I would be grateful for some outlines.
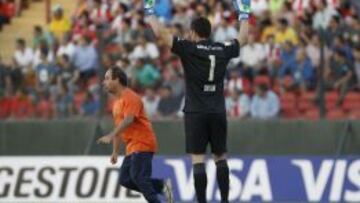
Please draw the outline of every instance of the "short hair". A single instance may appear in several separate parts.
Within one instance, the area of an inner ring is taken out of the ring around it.
[[[191,24],[191,30],[195,31],[195,32],[199,37],[204,38],[210,38],[211,32],[211,25],[210,21],[206,18],[202,17],[197,17],[199,18],[194,19]]]
[[[22,38],[19,38],[16,40],[17,44],[24,46],[26,45],[26,41]]]
[[[258,88],[263,92],[265,92],[269,90],[268,84],[264,83],[260,83],[259,85],[258,83]]]
[[[111,71],[111,76],[113,80],[116,79],[118,80],[119,84],[121,84],[123,86],[127,86],[128,84],[128,79],[126,74],[123,70],[122,71],[120,67],[116,66],[112,66],[109,70]]]
[[[288,26],[289,24],[287,19],[285,18],[281,18],[280,20],[279,18],[279,23],[283,26]]]
[[[335,54],[342,58],[345,58],[346,57],[346,53],[341,49],[336,49],[335,52]]]

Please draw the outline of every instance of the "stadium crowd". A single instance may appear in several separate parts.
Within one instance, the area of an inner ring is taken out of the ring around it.
[[[181,110],[183,103],[184,88],[183,73],[180,61],[164,46],[162,41],[156,39],[144,20],[142,5],[142,0],[127,1],[123,0],[79,0],[78,5],[71,18],[67,18],[61,5],[55,5],[52,9],[52,20],[48,27],[34,26],[32,42],[27,42],[21,37],[15,42],[16,48],[11,65],[0,61],[0,119],[41,118],[45,119],[74,117],[95,116],[101,111],[100,98],[105,96],[100,92],[99,81],[107,66],[118,65],[129,75],[130,86],[142,94],[146,111],[152,119],[174,119],[182,116]],[[318,119],[321,89],[319,84],[322,78],[325,91],[325,104],[328,118],[360,118],[360,3],[355,0],[252,0],[251,28],[247,44],[241,48],[240,55],[229,64],[225,85],[226,89],[226,105],[229,117],[262,119],[279,118],[299,118]],[[238,22],[229,0],[157,0],[156,13],[175,35],[186,36],[190,26],[191,19],[196,16],[206,16],[211,20],[213,27],[213,40],[223,42],[238,37]],[[110,114],[111,98],[105,108]],[[322,52],[325,60],[321,61],[321,44],[325,44]]]

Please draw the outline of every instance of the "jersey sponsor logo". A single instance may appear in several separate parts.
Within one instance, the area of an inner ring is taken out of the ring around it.
[[[212,46],[200,45],[200,44],[196,46],[198,50],[199,49],[205,50],[210,51],[208,50],[217,51],[223,51],[223,47],[219,46]]]

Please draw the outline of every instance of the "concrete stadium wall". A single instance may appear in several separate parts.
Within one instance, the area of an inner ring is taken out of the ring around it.
[[[278,120],[270,121],[260,121],[247,120],[243,121],[229,121],[229,133],[228,145],[230,154],[243,155],[335,155],[340,146],[344,146],[341,150],[342,154],[360,154],[360,121],[352,121],[348,123],[345,121],[285,121]],[[48,122],[38,121],[14,122],[12,121],[0,122],[0,155],[74,155],[97,154],[109,154],[111,151],[111,146],[100,146],[95,143],[96,138],[110,131],[113,126],[111,120],[104,120],[100,122],[93,120],[64,120]],[[159,142],[159,154],[166,155],[178,155],[184,153],[184,136],[183,123],[180,121],[159,121],[153,123]]]

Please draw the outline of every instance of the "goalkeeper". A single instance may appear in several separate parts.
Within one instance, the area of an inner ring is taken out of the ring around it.
[[[149,23],[156,36],[162,39],[172,52],[180,57],[184,69],[186,89],[184,113],[186,152],[191,156],[193,167],[194,184],[198,202],[201,203],[206,203],[206,197],[207,177],[204,163],[207,146],[210,145],[216,166],[216,170],[217,180],[221,196],[221,201],[225,203],[229,202],[228,198],[229,192],[229,170],[226,158],[227,146],[227,121],[226,117],[223,81],[225,76],[226,68],[231,59],[239,56],[239,52],[240,48],[246,41],[248,30],[248,21],[250,13],[250,0],[233,0],[233,5],[238,14],[240,25],[239,38],[223,43],[212,42],[210,39],[211,33],[211,25],[208,19],[200,16],[192,21],[189,37],[185,39],[180,37],[172,36],[171,32],[160,23],[154,14],[154,0],[144,0],[144,9]]]

